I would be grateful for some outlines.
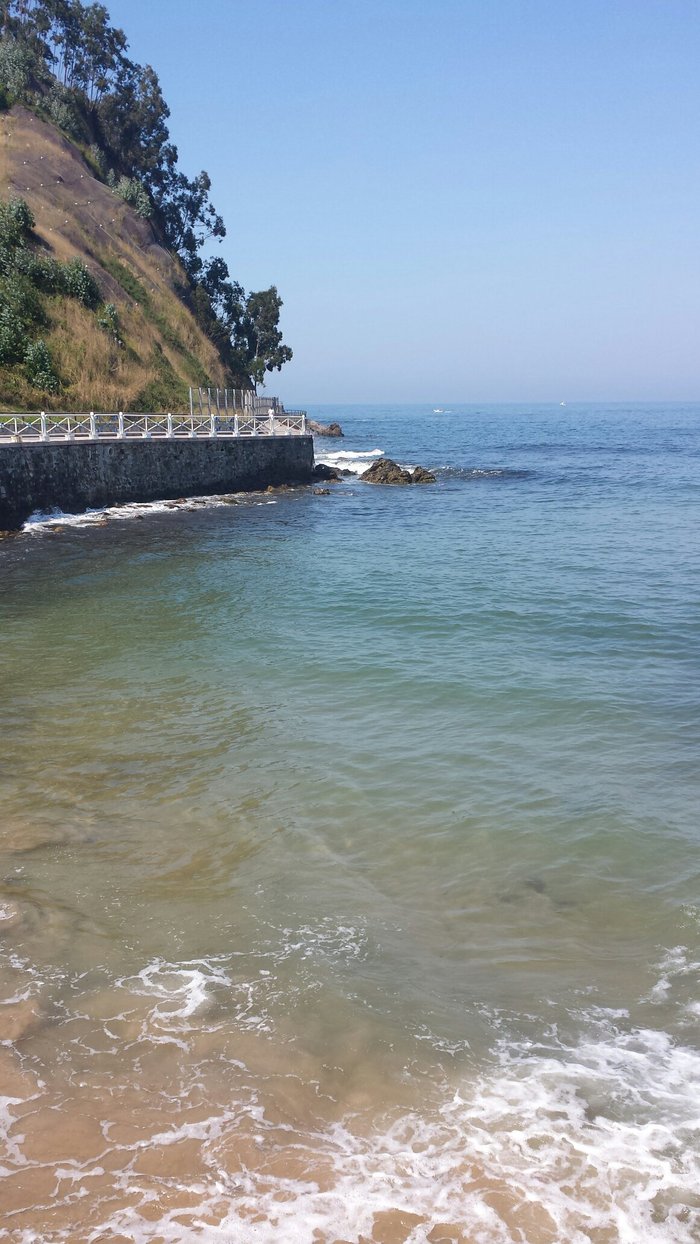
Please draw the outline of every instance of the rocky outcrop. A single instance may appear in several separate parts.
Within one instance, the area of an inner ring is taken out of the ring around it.
[[[322,437],[338,438],[345,436],[341,427],[336,421],[329,424],[324,424],[307,418],[306,425],[308,430],[315,436]]]
[[[340,476],[336,469],[329,466],[323,463],[316,463],[313,468],[312,477],[312,481],[337,482],[340,480]]]
[[[411,472],[402,468],[395,462],[386,458],[379,458],[359,477],[364,481],[372,483],[406,485],[416,483],[430,483],[435,482],[435,476],[421,466],[417,467]]]

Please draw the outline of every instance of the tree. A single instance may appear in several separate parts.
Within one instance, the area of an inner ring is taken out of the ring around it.
[[[264,383],[265,373],[280,369],[293,356],[290,348],[282,343],[282,334],[279,328],[279,314],[283,303],[275,286],[271,286],[268,290],[251,293],[247,296],[242,316],[233,336],[233,357],[235,368],[250,376],[256,386]]]

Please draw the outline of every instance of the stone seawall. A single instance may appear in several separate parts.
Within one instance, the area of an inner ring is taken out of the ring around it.
[[[218,439],[106,441],[0,444],[0,529],[15,530],[34,512],[58,509],[68,513],[129,501],[145,501],[251,490],[278,483],[309,482],[314,465],[312,436],[294,435],[287,437],[262,437]]]

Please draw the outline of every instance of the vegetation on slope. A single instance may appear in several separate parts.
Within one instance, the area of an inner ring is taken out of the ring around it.
[[[257,384],[292,356],[279,331],[280,298],[275,288],[246,294],[221,258],[203,257],[207,242],[225,237],[225,224],[209,200],[210,180],[205,171],[190,179],[178,168],[178,157],[167,128],[168,111],[154,69],[129,60],[125,33],[112,26],[105,6],[72,0],[0,0],[0,126],[5,132],[5,169],[0,142],[0,173],[16,197],[2,207],[2,221],[26,221],[12,259],[2,261],[0,304],[11,322],[0,331],[0,399],[6,404],[57,405],[61,396],[101,404],[91,384],[131,408],[171,408],[182,404],[189,384]],[[77,280],[78,268],[94,285],[88,303],[67,288],[69,269]]]

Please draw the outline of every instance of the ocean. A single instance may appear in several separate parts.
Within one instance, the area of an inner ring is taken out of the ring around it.
[[[700,1240],[700,832],[698,672],[700,653],[700,405],[321,406],[308,413],[344,425],[345,439],[318,441],[316,457],[354,472],[324,493],[303,488],[184,506],[127,506],[101,515],[37,517],[0,547],[2,825],[0,836],[0,1239],[26,1244],[222,1241],[240,1244],[688,1244]],[[380,455],[434,469],[437,483],[403,488],[365,485],[357,474]]]

